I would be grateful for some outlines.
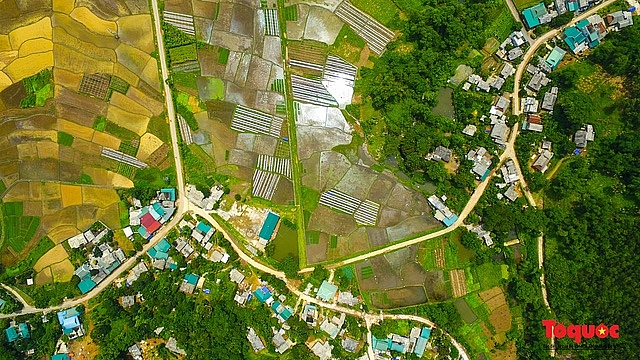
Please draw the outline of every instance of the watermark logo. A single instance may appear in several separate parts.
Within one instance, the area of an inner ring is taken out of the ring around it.
[[[555,337],[560,339],[566,336],[574,340],[576,344],[579,344],[583,338],[589,339],[595,336],[602,339],[608,337],[617,339],[619,336],[619,326],[617,325],[606,326],[605,324],[593,325],[570,325],[566,326],[562,323],[558,323],[554,320],[543,320],[542,324],[545,328],[545,334],[547,338]]]

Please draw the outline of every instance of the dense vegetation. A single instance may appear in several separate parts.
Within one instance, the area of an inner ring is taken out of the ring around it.
[[[441,162],[428,161],[423,158],[440,145],[453,149],[456,154],[466,154],[467,148],[484,146],[490,149],[494,146],[482,131],[472,139],[461,134],[462,128],[489,108],[492,101],[491,96],[487,95],[456,92],[454,96],[457,121],[433,113],[432,109],[437,103],[438,91],[453,74],[456,66],[462,62],[474,62],[466,58],[471,49],[483,48],[486,38],[485,33],[491,23],[486,21],[490,13],[505,5],[498,1],[470,1],[462,3],[455,0],[441,1],[424,1],[420,11],[407,11],[408,20],[397,22],[402,31],[401,38],[388,45],[388,50],[381,58],[376,60],[373,69],[361,69],[362,79],[357,86],[363,97],[382,116],[368,116],[363,114],[362,127],[369,141],[373,135],[381,137],[382,149],[379,161],[394,155],[399,161],[399,168],[418,182],[430,181],[435,184],[452,199],[452,207],[457,208],[467,200],[466,192],[473,187],[473,177],[469,172],[472,164],[463,162],[456,175],[452,176]]]
[[[585,158],[577,157],[562,167],[545,192],[551,205],[544,210],[550,222],[545,233],[555,246],[548,249],[546,264],[551,306],[560,322],[580,324],[620,324],[620,339],[593,339],[584,341],[584,346],[612,346],[613,351],[583,351],[576,353],[584,358],[595,359],[630,358],[637,356],[640,327],[634,304],[640,293],[635,271],[640,267],[638,236],[640,225],[638,210],[640,203],[640,104],[640,44],[637,40],[640,35],[640,29],[635,26],[610,35],[589,57],[590,62],[602,66],[609,74],[624,77],[624,88],[627,92],[609,111],[610,115],[593,124],[597,128],[596,140]],[[575,102],[560,96],[561,110],[557,117],[567,133],[575,131],[581,117],[589,116],[583,112],[594,111],[588,106],[572,106]],[[612,121],[614,111],[619,111],[620,130],[614,132]],[[572,90],[568,96],[575,96],[576,83],[568,82],[565,87]]]

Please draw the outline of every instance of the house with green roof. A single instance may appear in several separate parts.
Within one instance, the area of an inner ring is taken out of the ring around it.
[[[566,54],[566,51],[562,49],[557,46],[554,47],[554,48],[545,60],[545,63],[553,70],[557,69],[558,65],[559,65]]]
[[[388,339],[378,339],[374,336],[372,334],[372,344],[374,349],[382,352],[386,352],[389,349],[390,345],[391,339],[387,338]]]
[[[278,224],[280,219],[280,216],[271,212],[269,212],[266,218],[259,234],[260,239],[268,242],[272,239],[273,235]]]
[[[70,359],[68,355],[66,354],[56,354],[51,357],[51,360],[68,360]]]
[[[184,280],[191,285],[197,285],[198,279],[199,281],[199,276],[198,276],[194,274],[187,274],[186,276],[185,274]]]
[[[92,277],[87,277],[81,281],[78,285],[79,288],[82,294],[86,294],[87,293],[97,286],[97,284],[90,278]]]
[[[260,303],[262,304],[268,301],[272,296],[270,292],[266,287],[259,287],[253,293]]]
[[[176,189],[174,188],[162,188],[159,194],[158,199],[162,201],[176,201]]]
[[[326,302],[330,302],[334,297],[337,291],[338,291],[338,287],[324,280],[319,289],[318,290],[316,297]]]
[[[0,298],[0,310],[3,310],[6,305],[6,301]]]
[[[545,6],[544,1],[532,7],[528,8],[523,11],[524,20],[528,28],[531,29],[539,25],[549,22],[551,20],[548,15],[549,15]]]
[[[153,259],[160,260],[164,260],[168,259],[168,252],[171,246],[168,241],[164,238],[163,238],[153,247],[147,251],[147,254]]]

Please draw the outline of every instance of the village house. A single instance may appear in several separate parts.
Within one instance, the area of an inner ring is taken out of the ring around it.
[[[30,339],[29,325],[25,322],[17,324],[12,320],[9,326],[5,331],[5,334],[9,343],[11,343],[20,339]]]
[[[166,344],[166,348],[170,351],[177,354],[181,355],[186,356],[186,352],[183,348],[178,347],[176,338],[170,337],[167,342]]]
[[[452,150],[442,146],[437,146],[433,152],[426,155],[425,158],[427,160],[439,161],[441,160],[448,163],[450,161],[452,153]]]
[[[484,241],[486,246],[490,246],[493,245],[493,241],[491,237],[490,232],[484,229],[482,225],[478,225],[474,227],[469,230],[477,235],[476,236],[481,240]]]
[[[285,339],[284,336],[285,332],[284,329],[280,329],[279,331],[275,332],[274,336],[272,340],[275,347],[277,353],[282,354],[292,347],[293,343],[289,338]]]
[[[140,346],[136,343],[134,343],[131,347],[127,348],[129,353],[133,359],[134,360],[143,360],[142,354],[142,350]]]
[[[254,352],[258,352],[264,349],[265,349],[265,345],[262,340],[257,334],[253,328],[249,327],[248,326],[248,331],[247,338],[249,341],[252,347]]]
[[[542,87],[548,85],[551,80],[544,74],[545,73],[540,71],[533,75],[527,85],[528,88],[535,92],[538,92]]]
[[[527,97],[523,99],[521,99],[521,106],[523,110],[523,112],[528,114],[537,113],[539,104],[538,100],[532,97]]]
[[[331,357],[331,352],[333,348],[329,343],[328,341],[323,343],[319,340],[317,340],[313,345],[310,350],[321,360],[329,360]]]
[[[520,178],[517,171],[517,166],[516,168],[515,163],[512,159],[508,159],[505,163],[501,168],[501,170],[502,176],[505,182],[506,183],[510,183],[518,181]]]
[[[515,202],[518,198],[519,196],[515,189],[515,184],[511,184],[508,188],[506,192],[504,194],[505,197],[512,202]]]
[[[543,150],[536,160],[532,166],[532,168],[533,168],[544,173],[547,169],[550,161],[554,154],[551,152],[547,150]]]
[[[465,127],[462,131],[463,134],[465,135],[472,136],[476,133],[477,129],[476,125],[470,124],[469,124],[465,126]]]
[[[82,336],[86,333],[83,326],[79,319],[80,312],[79,312],[74,308],[64,310],[57,313],[58,319],[63,331],[63,334],[68,335],[69,341]]]
[[[180,285],[179,290],[180,291],[186,294],[193,294],[199,279],[199,276],[198,276],[194,274],[187,274],[184,278]]]
[[[558,87],[552,87],[549,92],[546,92],[544,96],[543,101],[541,108],[544,110],[549,111],[553,111],[554,106],[556,102],[558,94]]]
[[[342,347],[348,352],[355,353],[360,344],[359,342],[349,337],[344,337],[341,342]]]
[[[451,211],[444,203],[442,199],[445,199],[445,197],[439,198],[435,195],[431,195],[428,199],[429,203],[435,208],[434,218],[444,223],[448,227],[454,224],[458,220],[458,216]]]
[[[476,150],[470,150],[467,154],[467,159],[473,162],[474,165],[471,171],[475,174],[478,179],[482,181],[485,180],[489,173],[489,169],[492,163],[490,155],[484,147],[481,147]]]
[[[614,27],[616,31],[618,31],[623,28],[633,25],[633,17],[631,12],[627,11],[617,11],[607,15],[605,18],[606,25],[610,27]]]
[[[539,3],[539,4],[529,8],[525,9],[522,13],[525,21],[524,21],[528,28],[531,29],[542,24],[546,24],[550,22],[554,16],[554,14],[549,13],[546,8],[545,3]],[[557,16],[557,12],[555,15]]]

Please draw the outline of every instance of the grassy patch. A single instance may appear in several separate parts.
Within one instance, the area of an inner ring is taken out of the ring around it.
[[[182,46],[169,49],[169,53],[170,61],[172,65],[189,61],[193,61],[197,60],[197,54],[196,43]]]
[[[161,140],[166,143],[170,143],[171,140],[170,135],[169,126],[166,120],[165,114],[163,113],[158,116],[151,118],[148,125],[147,131],[152,134],[156,136]]]
[[[338,238],[338,236],[336,235],[331,235],[329,247],[333,249],[337,248]]]
[[[347,25],[343,25],[333,45],[329,48],[330,52],[339,56],[351,63],[357,63],[360,58],[360,54],[367,43],[349,27]]]
[[[119,216],[121,227],[125,227],[129,225],[129,217],[128,204],[125,200],[121,200],[118,205],[119,211]]]
[[[40,223],[40,219],[36,217],[22,216],[22,203],[6,203],[3,204],[5,240],[5,244],[12,247],[15,252],[19,252],[23,250],[27,243],[32,239],[36,232]]]
[[[73,136],[67,133],[63,132],[58,132],[58,138],[57,140],[58,144],[66,146],[70,146],[73,144],[74,138]]]
[[[492,288],[496,286],[500,286],[502,278],[502,270],[500,265],[496,265],[491,263],[487,263],[477,267],[476,270],[477,277],[480,284],[482,290],[486,290]]]
[[[109,87],[110,90],[118,92],[122,94],[126,94],[129,88],[130,84],[128,83],[123,79],[117,76],[112,76],[111,79]]]
[[[198,75],[197,73],[180,71],[172,73],[172,78],[175,85],[177,85],[193,89],[197,89],[197,84],[196,79]]]
[[[203,77],[196,81],[199,84],[198,89],[202,100],[223,100],[225,92],[225,85],[222,79],[211,77]]]
[[[180,30],[174,26],[166,22],[162,21],[162,27],[165,46],[167,48],[171,48],[191,44],[196,42],[195,37],[189,35]]]
[[[507,7],[503,2],[500,7],[495,10],[502,10],[495,16],[491,16],[490,19],[495,19],[491,24],[485,31],[486,38],[495,37],[498,39],[504,39],[512,32],[514,28],[517,24]]]
[[[514,3],[516,7],[520,12],[525,9],[536,5],[541,2],[538,0],[514,0]]]
[[[225,48],[219,48],[218,51],[218,64],[225,65],[227,64],[229,58],[230,52],[230,50]]]
[[[307,231],[306,234],[306,244],[309,245],[317,245],[319,242],[320,232],[318,231]]]
[[[138,135],[134,132],[118,125],[110,121],[107,121],[105,127],[105,132],[109,133],[123,140],[139,140]]]
[[[286,21],[297,21],[298,17],[298,8],[297,4],[293,4],[295,5],[291,5],[284,8],[284,17]]]
[[[31,268],[41,257],[55,246],[55,243],[48,237],[46,236],[41,239],[35,247],[30,251],[28,257],[23,261]]]
[[[407,11],[420,11],[423,7],[421,0],[394,0],[394,2],[399,9],[406,12]]]
[[[130,178],[134,175],[135,169],[134,167],[128,164],[123,163],[119,163],[118,166],[117,173],[124,176],[128,178]]]
[[[362,277],[363,279],[367,279],[373,277],[374,273],[372,267],[370,266],[364,266],[366,267],[362,267],[361,271]]]
[[[320,197],[320,193],[313,189],[303,186],[302,189],[302,197],[301,202],[304,209],[311,212],[317,208]]]
[[[370,15],[383,24],[389,26],[396,17],[399,11],[395,4],[390,0],[379,0],[375,1],[367,0],[351,0],[352,4]]]
[[[94,129],[101,132],[105,130],[106,125],[107,121],[106,117],[98,115],[94,121],[93,128]]]
[[[80,184],[82,184],[93,185],[94,183],[90,175],[86,174],[87,173],[82,173],[77,183]]]
[[[133,146],[130,142],[126,141],[122,141],[118,149],[118,151],[120,151],[128,155],[133,156],[135,157],[137,153],[138,149],[138,148]]]

